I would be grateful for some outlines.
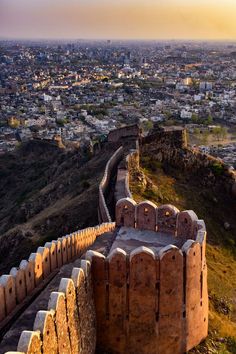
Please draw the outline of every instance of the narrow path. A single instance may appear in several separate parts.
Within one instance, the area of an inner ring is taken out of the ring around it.
[[[81,257],[77,259],[73,262],[62,267],[50,282],[38,295],[17,319],[12,324],[10,328],[4,336],[0,344],[0,354],[3,354],[8,351],[14,351],[16,350],[20,335],[23,330],[33,330],[34,321],[36,316],[36,313],[40,310],[47,310],[49,298],[52,291],[58,291],[59,285],[62,278],[70,278],[73,267],[80,267],[81,258],[82,260],[85,256],[85,252]],[[107,256],[110,250],[114,240],[116,236],[117,230],[113,232],[105,233],[98,237],[92,246],[87,249],[99,252]]]

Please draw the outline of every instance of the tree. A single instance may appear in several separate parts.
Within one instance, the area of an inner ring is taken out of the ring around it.
[[[213,123],[213,119],[211,115],[209,114],[207,119],[206,119],[204,123],[205,125],[209,125]]]
[[[153,124],[152,121],[147,121],[143,122],[142,126],[144,130],[144,131],[148,131],[152,129],[153,128]]]

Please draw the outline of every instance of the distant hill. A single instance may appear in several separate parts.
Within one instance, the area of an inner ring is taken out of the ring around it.
[[[29,254],[34,251],[47,240],[51,240],[81,228],[97,224],[97,212],[98,184],[102,177],[106,163],[113,151],[105,151],[89,159],[78,150],[65,150],[46,142],[32,141],[23,145],[13,153],[0,156],[0,274],[8,272],[12,266],[18,266],[20,261],[24,258],[28,258]]]

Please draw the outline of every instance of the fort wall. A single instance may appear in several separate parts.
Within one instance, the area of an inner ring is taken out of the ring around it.
[[[107,257],[97,252],[87,251],[85,260],[81,260],[81,268],[73,268],[70,278],[62,278],[57,291],[53,291],[49,298],[47,310],[38,311],[36,315],[33,328],[22,332],[17,347],[18,353],[81,353],[85,354],[99,352],[119,353],[160,354],[181,354],[189,350],[201,342],[207,336],[208,328],[208,313],[207,270],[205,256],[206,231],[202,222],[198,221],[194,240],[187,240],[181,249],[171,245],[164,247],[157,251],[146,247],[140,247],[128,254],[122,249],[116,249]]]
[[[222,188],[230,195],[236,197],[236,172],[231,170],[222,160],[201,152],[196,148],[187,147],[186,132],[184,128],[174,128],[170,127],[168,128],[160,128],[152,133],[152,134],[142,139],[140,153],[143,156],[153,156],[156,160],[162,162],[167,167],[172,166],[183,171],[187,174],[193,175],[197,173],[197,177],[201,178],[201,183],[207,186],[215,188]]]
[[[62,278],[57,291],[51,292],[47,310],[41,310],[37,312],[34,322],[33,328],[29,330],[24,330],[21,334],[19,339],[16,353],[22,353],[29,354],[33,353],[56,354],[58,353],[69,354],[73,353],[90,354],[95,352],[96,342],[96,326],[95,313],[91,275],[90,263],[82,259],[80,268],[73,268],[70,278]]]
[[[123,226],[136,228],[142,230],[148,230],[170,234],[182,240],[196,239],[196,233],[198,229],[198,224],[205,228],[204,221],[198,219],[197,215],[192,210],[184,211],[180,211],[175,207],[169,204],[158,207],[153,203],[149,201],[144,201],[138,204],[133,199],[127,198],[123,198],[116,203],[116,225],[120,227]]]
[[[172,205],[157,206],[149,201],[144,201],[138,204],[131,198],[129,187],[129,175],[139,164],[139,148],[130,152],[117,175],[122,172],[120,180],[125,198],[119,199],[116,206],[116,223],[112,223],[105,200],[113,171],[123,156],[124,148],[120,147],[107,163],[104,175],[99,188],[99,213],[100,219],[107,222],[96,227],[78,231],[46,244],[30,256],[28,261],[22,261],[19,268],[13,268],[9,275],[3,275],[0,279],[0,315],[3,321],[15,310],[18,304],[55,271],[63,265],[82,255],[99,235],[107,231],[114,231],[115,226],[155,232],[158,239],[158,232],[170,235],[178,246],[170,245],[158,248],[138,247],[129,254],[116,247],[107,258],[100,253],[92,251],[86,252],[86,260],[81,260],[81,268],[74,268],[70,278],[62,278],[58,290],[51,293],[47,311],[39,311],[36,316],[33,328],[29,331],[22,331],[18,345],[18,353],[95,353],[95,349],[103,353],[180,354],[188,351],[206,338],[208,331],[208,302],[206,252],[206,230],[204,221],[199,219],[193,211],[180,211]],[[144,139],[153,153],[158,155],[161,162],[167,160],[169,152],[162,153],[164,144],[178,155],[182,149],[186,149],[185,134],[178,128],[175,132],[166,131],[165,139],[155,148],[156,135]],[[141,152],[148,153],[148,148],[142,144]],[[110,139],[116,141],[116,134]]]
[[[121,128],[110,131],[108,135],[108,142],[112,142],[113,143],[124,140],[127,142],[127,140],[131,141],[132,140],[136,141],[140,134],[140,130],[139,126],[135,124],[135,125],[126,126]]]
[[[104,223],[97,226],[80,230],[51,242],[47,242],[43,247],[39,247],[38,250],[30,255],[28,260],[22,260],[19,266],[11,269],[10,274],[0,276],[0,330],[10,320],[10,316],[18,311],[19,307],[27,297],[29,300],[35,290],[42,282],[46,280],[63,265],[72,262],[72,260],[79,257],[94,243],[95,239],[105,232],[113,231],[115,227],[115,223]]]
[[[99,352],[119,353],[178,354],[186,352],[201,342],[208,334],[208,316],[207,273],[205,256],[202,260],[202,245],[196,241],[186,242],[181,249],[171,245],[163,248],[157,253],[146,247],[135,249],[129,256],[123,249],[116,249],[106,258],[101,254],[89,250],[86,255],[87,259],[91,261],[91,266],[97,323],[97,348]]]
[[[98,209],[99,219],[102,222],[112,222],[111,218],[106,202],[106,195],[108,192],[109,187],[110,183],[110,180],[114,167],[117,166],[123,155],[123,147],[119,147],[109,160],[106,165],[104,174],[99,186],[99,205]]]
[[[137,171],[139,168],[139,150],[137,149],[134,149],[130,150],[126,157],[125,156],[119,165],[117,171],[117,178],[115,188],[115,200],[117,203],[120,199],[125,198],[132,198],[132,195],[129,186],[129,182],[130,176],[133,171]]]

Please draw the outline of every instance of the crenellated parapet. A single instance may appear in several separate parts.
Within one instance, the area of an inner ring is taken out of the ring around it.
[[[152,354],[161,353],[170,354],[174,353],[179,354],[186,352],[201,342],[208,334],[208,307],[207,274],[206,264],[202,265],[202,256],[201,245],[197,241],[189,240],[180,249],[172,245],[165,246],[156,252],[151,248],[143,246],[135,249],[128,255],[123,249],[114,249],[107,258],[96,252],[88,251],[86,255],[91,264],[97,323],[97,347],[100,352]]]
[[[61,353],[65,354],[78,353],[95,353],[96,344],[95,310],[94,305],[90,263],[86,260],[82,260],[79,268],[75,267],[72,269],[71,276],[67,278],[61,278],[58,290],[51,292],[46,310],[39,310],[36,314],[34,321],[33,328],[23,331],[20,335],[17,347],[17,353],[29,354],[34,353],[54,354]]]
[[[97,226],[88,228],[74,232],[51,242],[47,242],[43,247],[39,247],[36,252],[31,254],[27,260],[21,260],[19,267],[12,268],[9,274],[0,276],[0,328],[3,327],[20,308],[24,300],[26,299],[30,300],[42,283],[44,282],[50,281],[51,276],[55,275],[62,266],[81,256],[95,241],[97,237],[107,232],[115,231],[115,223],[104,223]]]
[[[121,159],[123,155],[123,148],[121,145],[121,147],[116,150],[116,151],[109,160],[106,165],[103,177],[99,185],[99,204],[98,209],[99,219],[103,222],[112,222],[111,218],[105,198],[108,190],[113,169],[118,164]]]
[[[18,268],[12,268],[10,274],[0,276],[0,320],[4,324],[26,298],[30,298],[43,283],[49,283],[48,307],[36,312],[34,325],[20,334],[17,349],[18,353],[64,353],[82,353],[147,354],[183,354],[200,343],[208,335],[208,302],[206,248],[206,228],[203,220],[199,220],[194,211],[190,210],[181,211],[174,206],[169,204],[158,206],[150,201],[135,202],[131,197],[129,186],[130,172],[139,167],[139,149],[136,144],[136,151],[121,147],[113,154],[106,166],[103,178],[99,187],[99,218],[106,223],[78,231],[47,243],[29,256],[29,260],[22,260]],[[111,218],[106,201],[115,169],[118,165],[116,190],[118,197],[122,192],[125,198],[117,198],[115,213],[115,222],[111,222]],[[98,237],[107,232],[112,232],[110,249],[103,254],[89,249]],[[52,291],[49,282],[62,266],[76,260],[76,264],[69,277],[62,277],[58,273],[57,291]],[[178,137],[174,144],[179,149],[185,149],[185,136],[182,130],[178,129],[170,134]],[[115,142],[127,134],[123,129],[109,135],[110,142]],[[155,147],[156,136],[146,139],[148,143]],[[127,133],[136,136],[136,128]],[[128,154],[122,161],[125,150]],[[169,136],[170,132],[166,130],[165,135]]]
[[[179,211],[175,206],[167,204],[158,207],[153,203],[149,201],[144,201],[138,204],[133,199],[127,198],[123,198],[116,203],[116,225],[119,226],[132,227],[141,230],[147,230],[171,234],[175,237],[185,240],[190,239],[196,240],[198,230],[199,226],[204,228],[204,221],[199,220],[196,214],[191,210],[183,211]]]
[[[105,255],[92,250],[86,251],[85,260],[81,260],[81,268],[74,268],[70,278],[61,278],[58,290],[51,293],[48,304],[48,309],[37,312],[33,328],[28,331],[24,330],[21,334],[17,348],[19,352],[29,353],[33,352],[54,353],[95,353],[95,351],[121,354],[125,353],[154,354],[160,353],[171,354],[182,354],[199,344],[208,335],[208,301],[206,252],[206,230],[204,221],[199,219],[193,211],[180,211],[172,205],[165,205],[158,207],[153,203],[146,201],[137,204],[133,199],[125,198],[118,202],[116,208],[116,223],[103,224],[97,233],[116,229],[115,239],[109,253]],[[65,243],[65,238],[60,239],[61,262],[68,261],[80,250],[76,236]],[[47,253],[43,247],[35,254],[31,255],[31,259],[38,265],[37,255],[48,259],[54,248],[52,243],[47,245]],[[88,247],[92,236],[87,229],[84,234],[84,249]],[[40,263],[41,267],[35,269],[43,276],[48,267]],[[117,243],[122,241],[130,247],[116,247]],[[6,292],[12,286],[5,276]],[[67,251],[64,259],[62,253],[67,244]]]

